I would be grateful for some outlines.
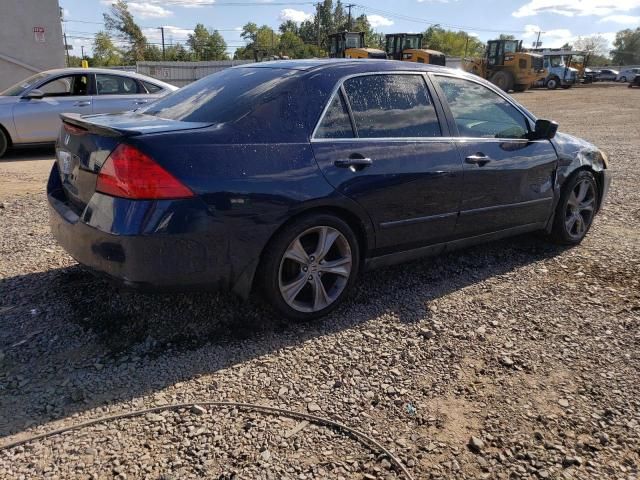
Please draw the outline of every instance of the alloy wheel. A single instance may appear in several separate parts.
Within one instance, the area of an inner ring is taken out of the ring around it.
[[[596,201],[595,190],[591,181],[586,179],[579,182],[575,185],[568,198],[565,213],[565,225],[567,233],[572,237],[576,239],[582,238],[588,229],[594,217]]]
[[[345,236],[337,229],[327,226],[318,226],[307,229],[299,235],[290,243],[281,260],[278,275],[278,284],[280,293],[284,301],[296,311],[310,313],[321,311],[335,302],[344,290],[347,285],[352,272],[353,259],[349,243]]]

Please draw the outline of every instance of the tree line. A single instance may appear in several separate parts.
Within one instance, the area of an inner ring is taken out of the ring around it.
[[[329,37],[331,33],[345,31],[364,32],[367,47],[384,49],[385,37],[374,30],[364,13],[352,19],[341,0],[323,0],[316,8],[310,18],[299,23],[289,20],[284,20],[276,31],[267,25],[260,26],[250,21],[243,26],[240,34],[246,45],[235,50],[234,59],[261,59],[273,57],[305,58],[327,57],[329,49]],[[88,60],[92,66],[107,66],[132,65],[139,61],[177,61],[228,60],[227,44],[219,31],[207,28],[200,22],[188,36],[186,42],[166,45],[163,52],[161,45],[150,43],[129,11],[125,0],[116,0],[104,15],[105,30],[96,33],[93,42],[93,57]],[[640,28],[620,31],[615,38],[613,51],[608,51],[608,42],[602,37],[596,35],[577,39],[573,48],[592,51],[591,65],[604,65],[610,63],[619,65],[640,63]],[[481,56],[486,45],[468,32],[448,30],[438,25],[432,25],[423,32],[423,47],[444,52],[447,56],[462,57]],[[80,57],[73,57],[69,60],[74,64],[80,64]],[[514,39],[512,35],[500,35],[501,39]]]

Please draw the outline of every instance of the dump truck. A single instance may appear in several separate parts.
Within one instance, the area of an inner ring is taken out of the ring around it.
[[[543,65],[543,55],[523,51],[521,40],[492,40],[487,43],[485,57],[468,60],[464,59],[462,67],[466,70],[488,80],[506,92],[513,90],[519,92],[525,91],[538,81],[545,78],[547,74]]]
[[[586,63],[586,58],[585,53],[580,51],[574,51],[563,49],[540,49],[533,52],[543,54],[543,64],[547,72],[546,77],[537,81],[534,85],[536,87],[545,87],[551,90],[555,90],[559,87],[566,89],[580,83],[580,72],[578,68],[572,68],[571,66],[575,59],[576,64],[580,62],[580,58],[585,58],[582,62]]]
[[[445,55],[441,52],[424,48],[422,48],[423,34],[396,33],[397,34],[387,34],[385,37],[385,49],[388,58],[397,60],[438,65],[445,66],[446,62]]]
[[[329,54],[330,58],[376,58],[387,59],[386,52],[378,49],[370,48],[365,47],[365,32],[340,32],[329,35],[329,43],[330,47]]]

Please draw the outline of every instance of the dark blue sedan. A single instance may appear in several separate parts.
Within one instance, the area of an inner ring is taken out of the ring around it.
[[[244,296],[259,290],[280,313],[300,320],[319,317],[337,306],[356,282],[360,271],[524,232],[544,231],[561,244],[577,244],[583,239],[603,201],[609,184],[606,155],[589,143],[558,132],[556,123],[537,118],[493,85],[467,73],[429,65],[381,60],[272,61],[231,68],[200,80],[134,113],[85,116],[66,114],[57,145],[57,157],[48,184],[52,231],[60,243],[77,261],[131,286],[161,289],[228,288]]]

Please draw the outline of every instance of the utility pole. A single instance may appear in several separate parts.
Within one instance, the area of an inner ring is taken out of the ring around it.
[[[539,48],[541,46],[540,39],[542,33],[545,33],[541,31],[538,31],[537,34],[537,38],[535,46],[535,48]]]
[[[84,54],[84,45],[81,45],[81,58],[83,61],[85,57]]]
[[[67,42],[67,37],[65,32],[64,35],[64,40],[66,56],[67,63],[67,67],[70,67],[69,50],[69,46]]]
[[[462,58],[466,58],[467,56],[469,40],[469,36],[470,35],[466,34],[466,38],[465,47],[464,57]]]
[[[165,42],[164,31],[164,27],[162,26],[158,28],[161,30],[162,46],[162,54],[163,62],[165,59]]]
[[[349,4],[345,6],[348,8],[348,30],[351,31],[352,27],[352,16],[351,11],[352,7],[353,7],[357,6],[353,4]]]

